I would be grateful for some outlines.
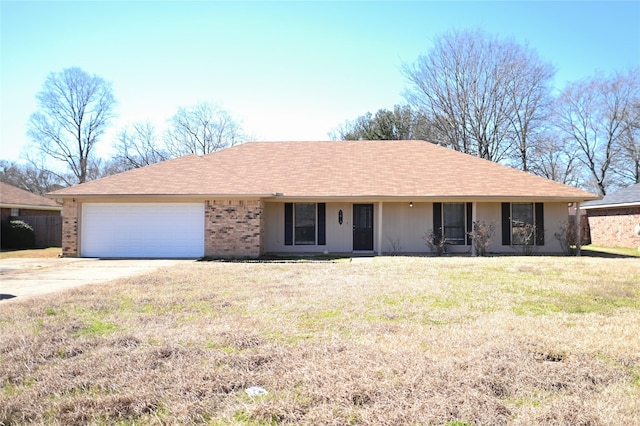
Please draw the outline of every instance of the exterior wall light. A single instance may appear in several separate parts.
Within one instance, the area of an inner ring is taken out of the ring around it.
[[[413,206],[413,202],[410,202],[409,205],[410,208],[414,207]]]

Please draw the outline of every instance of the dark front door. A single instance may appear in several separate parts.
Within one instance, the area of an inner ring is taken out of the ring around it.
[[[364,250],[368,251],[373,249],[373,204],[353,204],[353,250],[356,251]]]

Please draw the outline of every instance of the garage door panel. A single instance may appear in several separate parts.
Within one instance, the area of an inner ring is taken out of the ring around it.
[[[131,203],[88,203],[83,205],[83,212],[81,226],[81,255],[87,257],[201,257],[204,253],[204,205],[200,203],[151,203],[147,204]]]

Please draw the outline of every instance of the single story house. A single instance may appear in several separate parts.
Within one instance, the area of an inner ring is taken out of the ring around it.
[[[590,231],[592,244],[602,246],[635,248],[640,246],[640,237],[637,233],[637,227],[640,227],[640,182],[619,191],[608,194],[602,199],[585,203],[583,207],[587,215]]]
[[[539,252],[552,253],[561,252],[561,245],[552,235],[568,220],[568,204],[599,199],[593,194],[546,179],[423,141],[333,141],[329,142],[250,142],[203,156],[190,155],[52,192],[49,196],[63,200],[63,255],[90,257],[257,257],[264,254],[323,253],[427,253],[424,234],[431,230],[447,239],[452,252],[471,253],[470,231],[474,222],[494,223],[496,230],[489,252],[514,252],[523,225],[535,224],[535,244]]]
[[[33,243],[35,247],[60,247],[62,231],[61,217],[62,205],[53,200],[24,190],[4,182],[0,182],[0,217],[3,222],[7,220],[20,220],[28,224],[34,229],[35,239]],[[16,241],[11,237],[3,238],[3,244],[8,244],[8,247],[15,247]]]
[[[60,216],[62,210],[62,206],[51,199],[24,190],[4,182],[0,182],[0,219],[5,220],[11,218],[17,218],[21,216]]]

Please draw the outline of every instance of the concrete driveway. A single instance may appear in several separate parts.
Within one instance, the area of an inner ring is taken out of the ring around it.
[[[7,259],[0,259],[0,304],[7,300],[14,300],[32,296],[37,296],[83,285],[99,283],[119,278],[143,274],[154,271],[162,267],[170,266],[182,263],[194,262],[194,260],[166,260],[162,259],[122,260],[85,259],[73,258],[31,259],[27,258],[11,258]]]

